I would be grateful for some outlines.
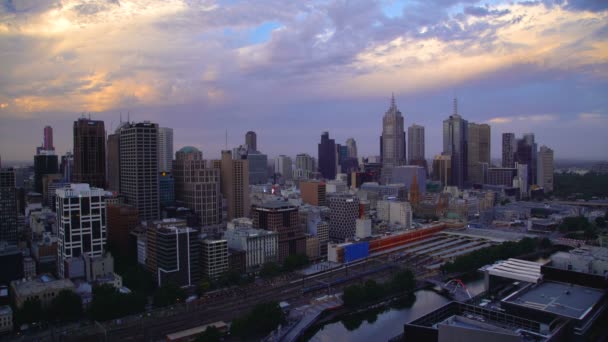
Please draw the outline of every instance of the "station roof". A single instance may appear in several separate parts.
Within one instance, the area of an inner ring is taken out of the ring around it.
[[[542,279],[541,270],[542,263],[532,262],[524,260],[510,258],[512,259],[505,260],[485,268],[484,270],[491,275],[511,279],[533,283],[537,283]]]

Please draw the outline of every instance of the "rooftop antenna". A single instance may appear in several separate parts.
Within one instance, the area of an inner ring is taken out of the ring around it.
[[[457,104],[457,99],[458,98],[454,97],[453,102],[453,115],[458,115]]]
[[[225,135],[225,150],[227,150],[227,145],[228,135],[228,131],[226,128]]]
[[[129,124],[130,122],[130,111],[128,111],[127,115],[128,113],[128,120],[127,120]]]
[[[120,122],[122,125],[122,112],[120,112]]]
[[[391,107],[396,107],[395,101],[394,92],[392,92],[391,103]]]

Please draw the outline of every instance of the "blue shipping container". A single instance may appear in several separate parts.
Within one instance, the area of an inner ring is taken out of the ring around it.
[[[361,242],[359,243],[355,243],[344,247],[344,262],[349,263],[369,256],[369,242]]]

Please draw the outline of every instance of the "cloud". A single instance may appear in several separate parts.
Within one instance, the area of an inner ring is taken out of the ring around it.
[[[580,113],[579,115],[578,113],[578,118],[583,121],[593,121],[602,120],[606,119],[606,116],[599,113]]]
[[[517,116],[511,117],[495,117],[488,120],[487,123],[500,125],[501,124],[507,124],[512,123],[517,121],[522,122],[529,122],[534,123],[554,121],[558,119],[558,115],[548,114],[542,114],[538,115]]]

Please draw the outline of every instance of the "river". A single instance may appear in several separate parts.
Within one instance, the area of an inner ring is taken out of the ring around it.
[[[402,333],[404,324],[421,316],[449,302],[449,299],[430,290],[420,290],[415,292],[415,296],[401,303],[393,304],[389,307],[368,310],[362,314],[349,315],[335,322],[331,322],[324,325],[316,331],[309,332],[305,337],[308,341],[319,342],[350,341],[355,342],[385,341]],[[484,284],[482,277],[465,282],[472,296],[482,292]]]

